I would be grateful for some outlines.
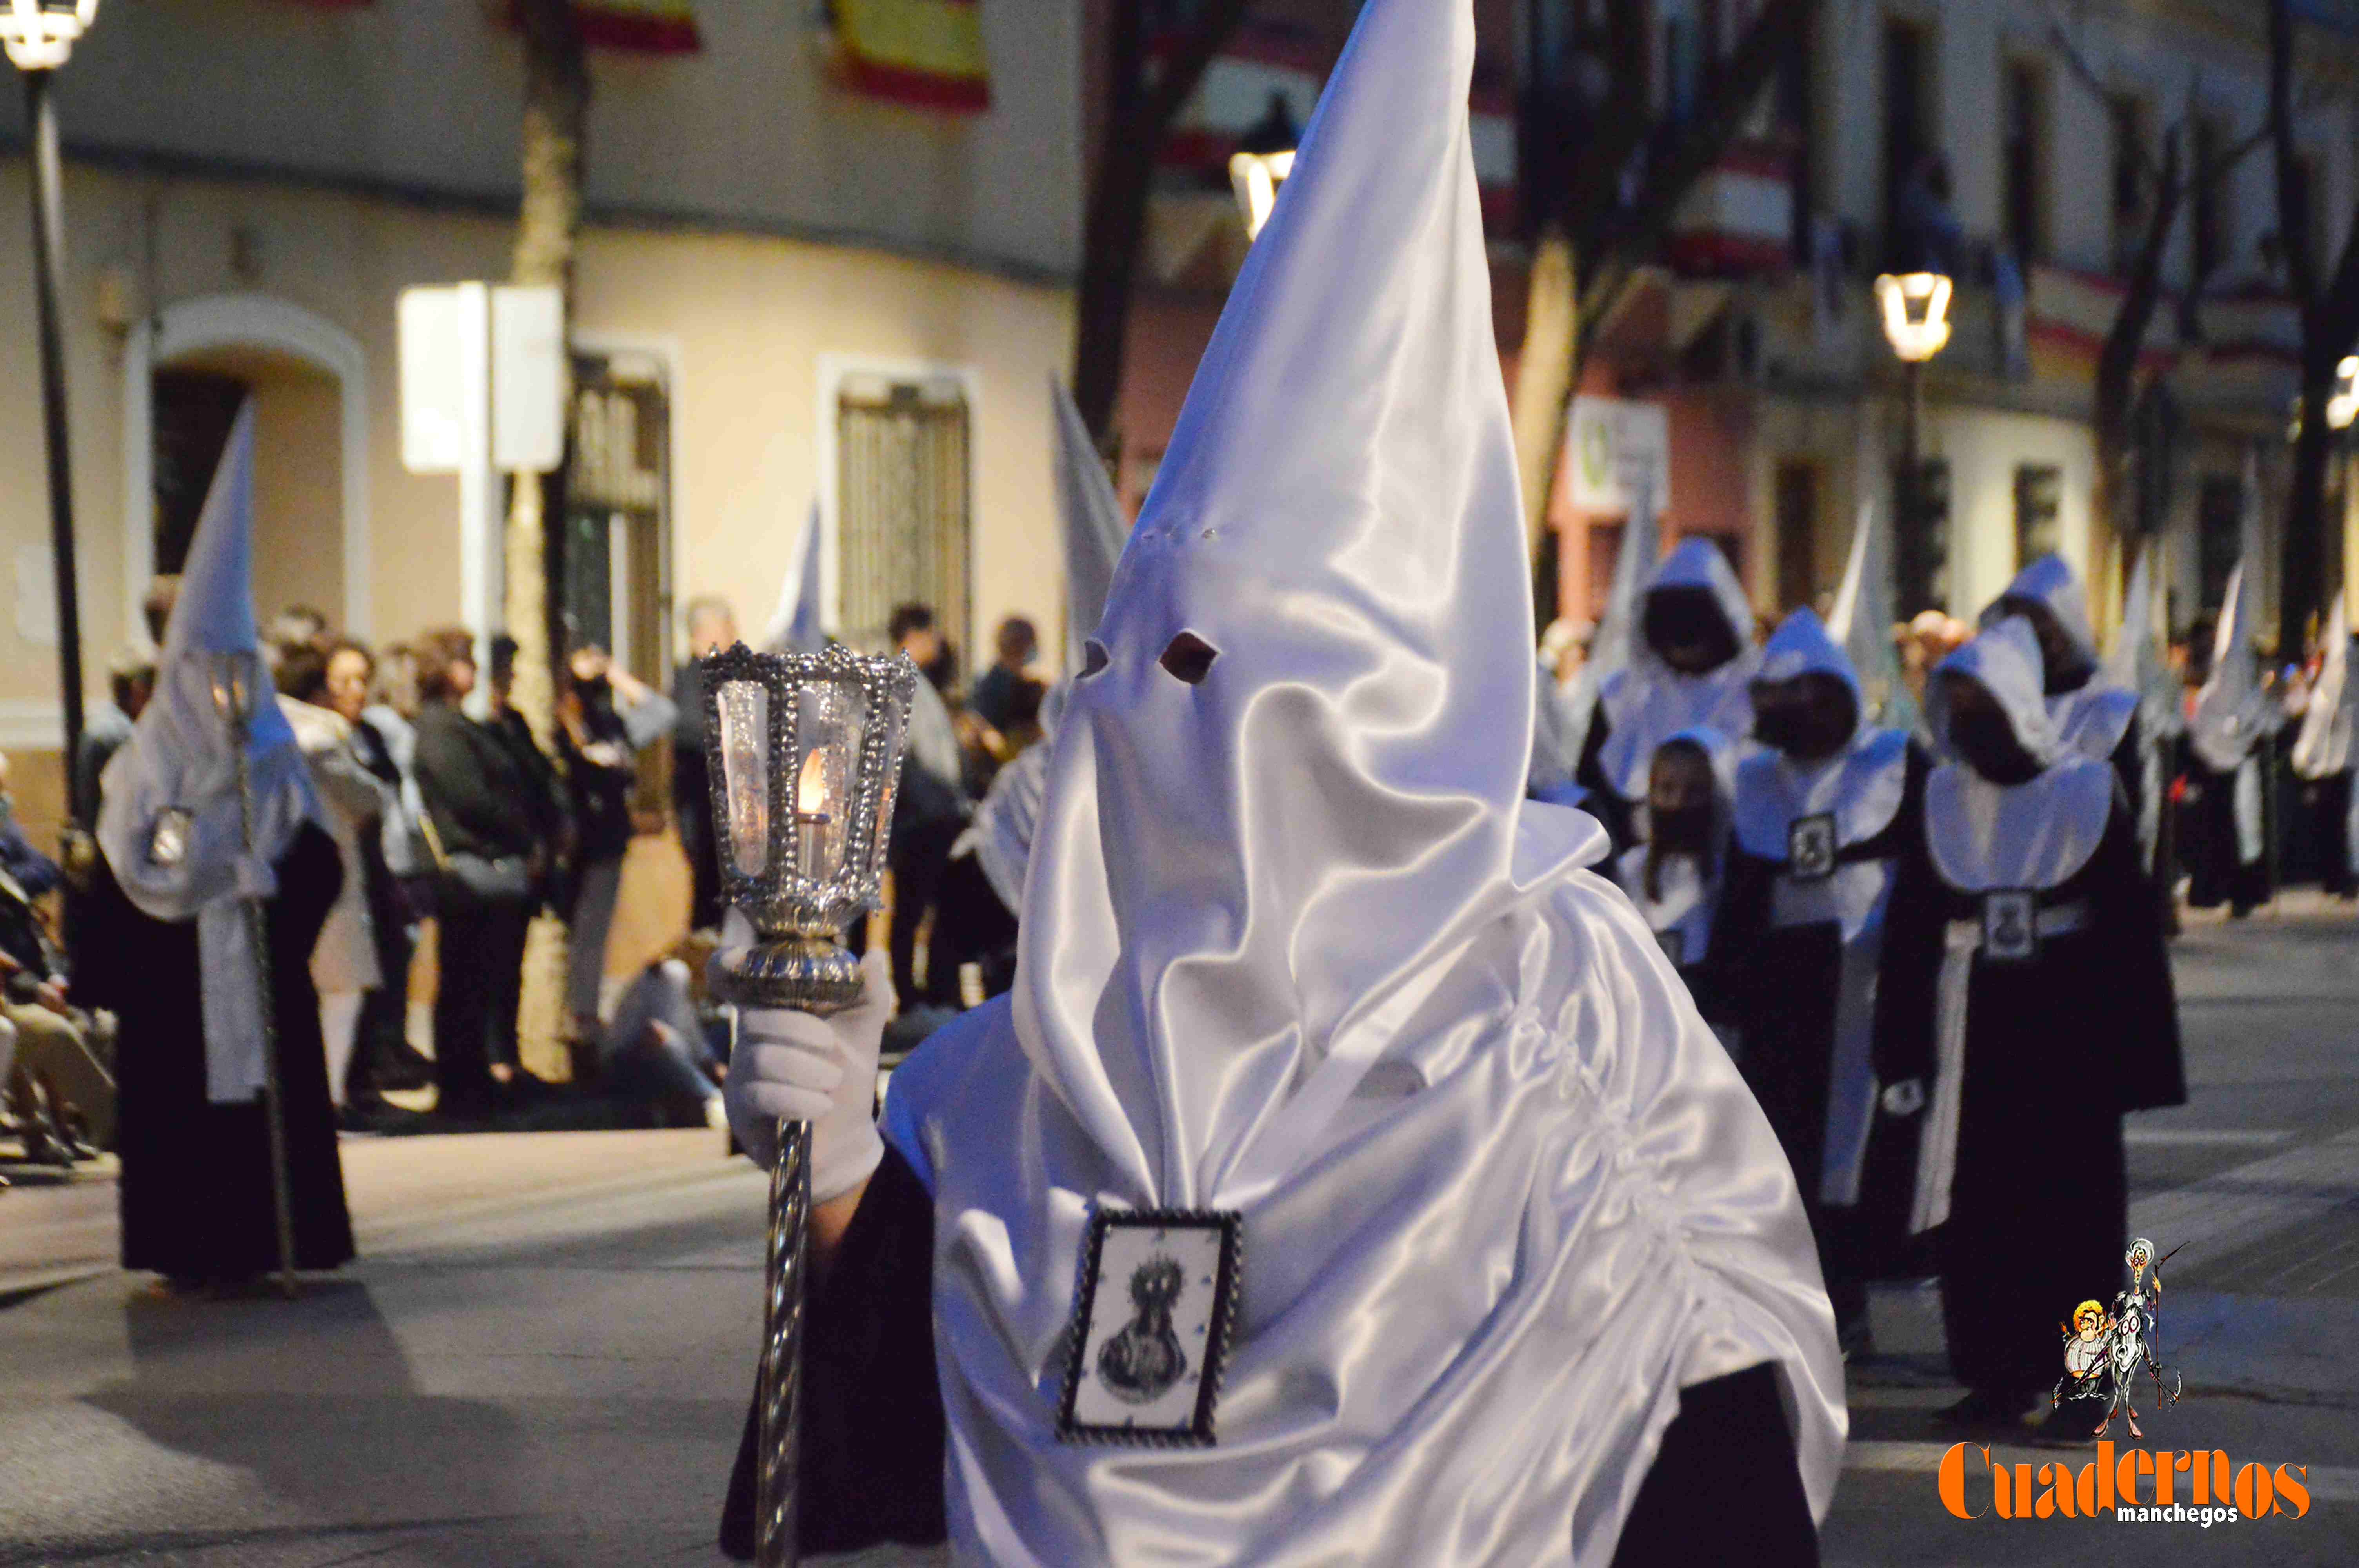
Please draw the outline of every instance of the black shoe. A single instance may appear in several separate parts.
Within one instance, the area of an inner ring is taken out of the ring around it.
[[[433,1081],[433,1065],[430,1059],[404,1044],[397,1048],[382,1052],[374,1065],[374,1079],[380,1090],[412,1091],[430,1086]]]

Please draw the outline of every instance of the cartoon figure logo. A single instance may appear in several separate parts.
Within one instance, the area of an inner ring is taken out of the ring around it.
[[[1128,1292],[1136,1312],[1131,1323],[1103,1345],[1098,1358],[1098,1371],[1104,1387],[1117,1399],[1133,1405],[1149,1404],[1171,1389],[1188,1369],[1187,1358],[1172,1325],[1172,1311],[1184,1288],[1184,1270],[1175,1259],[1157,1255],[1133,1271]]]
[[[2176,1370],[2166,1371],[2158,1362],[2155,1339],[2162,1286],[2160,1265],[2170,1254],[2157,1260],[2150,1240],[2135,1238],[2124,1260],[2132,1272],[2129,1286],[2116,1295],[2111,1313],[2091,1299],[2077,1305],[2062,1347],[2066,1372],[2050,1394],[2052,1409],[2067,1400],[2104,1400],[2104,1414],[2092,1434],[2104,1437],[2115,1414],[2125,1412],[2132,1437],[2144,1437],[2131,1397],[2142,1369],[2152,1382],[2158,1404],[2176,1404],[2182,1395],[2182,1379]]]

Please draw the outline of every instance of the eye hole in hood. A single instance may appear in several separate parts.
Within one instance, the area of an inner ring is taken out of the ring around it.
[[[1184,683],[1194,686],[1204,680],[1218,654],[1216,650],[1192,632],[1183,631],[1172,639],[1158,661],[1167,672]]]
[[[1111,659],[1104,646],[1094,637],[1085,640],[1083,654],[1083,662],[1080,676],[1083,678],[1097,675],[1106,668]]]

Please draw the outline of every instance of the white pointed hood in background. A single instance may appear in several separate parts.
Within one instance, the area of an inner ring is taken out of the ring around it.
[[[2256,627],[2256,590],[2252,579],[2260,557],[2260,492],[2256,460],[2248,455],[2244,478],[2243,554],[2230,579],[2216,626],[2210,673],[2199,691],[2189,721],[2189,740],[2201,760],[2216,773],[2233,773],[2253,753],[2267,721],[2271,701],[2262,684],[2253,641]]]
[[[823,540],[819,503],[814,499],[794,557],[783,581],[779,601],[763,633],[761,648],[769,653],[818,653],[827,644],[821,604],[823,595],[822,561]]]
[[[1045,792],[1053,740],[1070,697],[1072,677],[1082,668],[1084,648],[1103,612],[1107,591],[1129,530],[1111,481],[1070,394],[1052,376],[1049,392],[1058,437],[1056,464],[1066,589],[1065,673],[1045,695],[1038,719],[1042,739],[1001,767],[978,806],[965,839],[991,887],[1011,913],[1020,911],[1030,851]]]
[[[1642,585],[1658,563],[1659,541],[1652,488],[1643,483],[1633,488],[1606,600],[1582,665],[1569,687],[1545,681],[1536,692],[1534,783],[1549,791],[1549,799],[1586,793],[1576,779],[1603,689],[1628,665],[1636,627]],[[1552,748],[1550,755],[1538,754],[1541,746]]]
[[[1625,900],[1587,871],[1605,837],[1583,814],[1523,801],[1535,668],[1529,572],[1469,130],[1474,31],[1468,0],[1368,0],[1212,339],[1060,727],[1025,892],[1012,997],[968,1014],[897,1074],[887,1113],[936,1206],[935,1329],[949,1436],[948,1505],[955,1557],[992,1563],[1396,1563],[1439,1568],[1606,1559],[1683,1385],[1768,1361],[1781,1371],[1812,1503],[1823,1511],[1841,1456],[1843,1374],[1806,1221],[1776,1137]],[[1241,1216],[1244,1285],[1210,1448],[1166,1450],[1061,1443],[1055,1418],[1084,1234],[1093,1207],[1223,1207]]]
[[[2114,805],[2115,777],[2108,763],[2060,745],[2045,701],[2043,661],[2034,630],[2020,618],[2007,616],[1940,661],[1928,685],[1928,719],[1938,743],[1949,759],[1928,779],[1926,830],[1929,853],[1945,881],[1960,891],[2043,890],[2056,886],[2079,871],[2101,844]],[[2006,716],[2018,745],[2042,770],[2024,784],[2001,785],[1984,778],[1958,758],[1951,741],[1944,676],[1971,679],[1991,695]]]
[[[1778,863],[1788,859],[1790,824],[1801,817],[1826,814],[1833,817],[1838,849],[1867,842],[1890,824],[1906,792],[1908,731],[1869,721],[1863,684],[1850,656],[1807,605],[1791,611],[1765,645],[1755,685],[1789,681],[1812,673],[1832,676],[1850,689],[1859,717],[1842,748],[1827,758],[1804,762],[1767,746],[1756,747],[1738,763],[1735,821],[1737,840],[1748,853]]]
[[[1050,395],[1057,429],[1057,474],[1066,585],[1066,672],[1070,676],[1082,669],[1084,645],[1104,612],[1116,566],[1131,531],[1111,480],[1069,391],[1051,378]]]
[[[1894,597],[1884,534],[1872,501],[1861,502],[1845,571],[1825,626],[1829,635],[1843,648],[1863,693],[1863,722],[1910,732],[1917,728],[1921,715],[1905,679],[1894,635]]]
[[[2291,754],[2292,764],[2300,776],[2316,781],[2350,769],[2354,752],[2354,691],[2350,680],[2349,661],[2350,632],[2346,596],[2337,591],[2324,633],[2321,667]]]
[[[1648,765],[1656,749],[1674,732],[1694,727],[1709,728],[1743,745],[1752,728],[1748,686],[1759,665],[1751,607],[1723,550],[1708,537],[1690,537],[1654,568],[1629,617],[1627,665],[1601,687],[1601,706],[1611,728],[1598,758],[1607,784],[1625,801],[1643,799]],[[1670,589],[1700,589],[1709,594],[1734,642],[1735,655],[1710,671],[1691,676],[1672,670],[1647,643],[1642,631],[1646,598]]]
[[[150,700],[105,772],[96,837],[126,898],[153,919],[199,922],[209,1098],[219,1103],[250,1099],[265,1082],[257,962],[238,899],[275,892],[272,867],[291,845],[306,818],[319,816],[310,775],[262,658],[252,590],[253,404],[249,399],[235,418],[192,537]],[[252,719],[246,752],[255,805],[255,840],[250,857],[242,838],[236,748],[211,695],[221,655],[240,661],[252,689]],[[181,849],[167,865],[157,860],[158,828],[168,816]]]

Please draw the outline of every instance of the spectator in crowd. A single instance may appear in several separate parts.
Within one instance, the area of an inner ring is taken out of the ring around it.
[[[970,708],[993,729],[1005,734],[1016,725],[1015,703],[1019,687],[1029,678],[1027,673],[1038,652],[1038,635],[1032,622],[1021,616],[1009,616],[1001,622],[995,633],[996,660],[974,683],[969,698]]]
[[[92,1047],[99,1042],[88,1018],[68,1003],[66,969],[34,901],[60,883],[60,869],[26,838],[15,819],[6,758],[0,754],[0,1032],[13,1059],[0,1062],[0,1088],[5,1088],[29,1161],[66,1164],[112,1144],[114,1099],[113,1076]]]
[[[719,1086],[726,1075],[690,998],[689,967],[678,958],[667,958],[646,968],[618,997],[613,1023],[602,1032],[603,1057],[601,1072],[604,1092],[624,1105],[627,1120],[666,1126],[724,1125]]]
[[[919,928],[935,905],[941,879],[972,808],[964,790],[961,748],[948,706],[929,677],[915,684],[900,784],[896,797],[889,862],[895,883],[889,940],[896,990],[906,1000],[956,1003],[956,970],[951,965],[929,965],[926,985],[918,983],[915,958]],[[940,663],[945,649],[929,606],[909,602],[894,610],[887,630],[894,645],[922,670]]]
[[[461,707],[474,686],[475,666],[449,639],[429,639],[419,651],[418,674],[422,707],[417,721],[416,776],[438,871],[433,891],[438,926],[439,988],[433,1013],[439,1112],[463,1119],[487,1118],[495,1104],[492,1055],[513,1060],[523,955],[537,885],[549,870],[545,842],[531,803],[534,784],[510,744],[493,728],[469,720]]]
[[[380,834],[386,809],[385,786],[364,763],[351,721],[330,706],[329,656],[317,643],[304,643],[282,648],[276,677],[281,705],[308,767],[325,826],[337,849],[343,873],[340,890],[311,951],[310,966],[319,1007],[331,1098],[341,1111],[351,1108],[349,1076],[356,1053],[364,999],[384,984],[374,932],[364,847]]]
[[[572,653],[559,697],[557,746],[570,794],[572,823],[572,891],[567,915],[569,933],[567,1000],[577,1044],[586,1046],[599,1038],[600,996],[607,939],[620,888],[624,860],[634,833],[629,800],[636,779],[636,757],[639,749],[677,727],[672,703],[614,664],[603,649],[586,645]]]
[[[74,757],[71,806],[75,823],[86,830],[94,822],[100,798],[100,780],[108,761],[131,736],[133,725],[153,691],[156,666],[151,652],[127,647],[118,652],[109,665],[110,701],[100,706],[87,719]]]
[[[266,639],[267,643],[282,652],[304,645],[316,644],[327,636],[330,627],[326,615],[315,608],[299,603],[288,607],[273,619]]]
[[[698,930],[718,930],[723,912],[716,845],[712,824],[710,786],[704,750],[705,709],[698,659],[734,645],[739,635],[732,607],[723,599],[708,596],[691,600],[685,613],[690,656],[675,672],[672,699],[675,705],[673,773],[674,805],[682,848],[692,872],[691,926]]]
[[[408,720],[386,703],[373,701],[380,677],[395,657],[414,698],[414,672],[407,648],[395,647],[382,666],[358,641],[342,639],[331,643],[326,665],[327,705],[351,726],[353,743],[361,763],[380,786],[382,815],[375,831],[364,834],[359,845],[380,984],[364,995],[345,1103],[358,1116],[382,1115],[383,1090],[421,1088],[429,1080],[430,1065],[407,1043],[408,979],[415,949],[417,922],[429,905],[432,860],[419,826],[423,811],[412,771],[416,734]]]

